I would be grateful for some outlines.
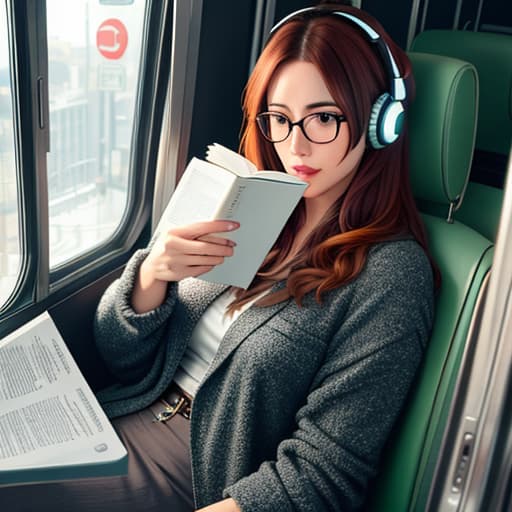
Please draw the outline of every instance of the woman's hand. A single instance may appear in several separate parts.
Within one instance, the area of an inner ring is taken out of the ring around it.
[[[210,270],[215,266],[221,264],[225,258],[233,254],[234,242],[215,234],[232,231],[239,227],[238,222],[218,220],[204,222],[173,228],[160,234],[147,257],[141,265],[137,281],[132,296],[132,307],[138,313],[143,313],[151,310],[160,305],[165,298],[168,282],[180,280],[187,277],[196,277]]]
[[[211,221],[197,223],[171,229],[159,236],[148,256],[141,266],[141,273],[145,282],[151,282],[155,280],[168,281],[178,281],[187,277],[196,277],[210,270],[223,262],[224,258],[232,255],[234,243],[215,234],[236,229],[240,225],[230,221]]]
[[[232,498],[229,498],[200,509],[195,512],[240,512],[240,510],[236,503]]]

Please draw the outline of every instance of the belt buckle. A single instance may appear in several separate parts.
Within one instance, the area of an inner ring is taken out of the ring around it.
[[[169,404],[166,400],[160,399],[160,400],[165,406],[164,410],[160,412],[156,415],[156,419],[152,422],[166,422],[176,415],[176,414],[180,412],[181,408],[185,405],[186,401],[185,397],[181,396],[174,405]]]

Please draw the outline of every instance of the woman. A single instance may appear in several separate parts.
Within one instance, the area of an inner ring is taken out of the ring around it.
[[[118,384],[99,396],[130,453],[129,477],[52,486],[75,510],[100,510],[106,500],[108,510],[132,510],[273,511],[346,511],[361,508],[369,481],[377,471],[381,450],[402,407],[428,339],[432,322],[435,267],[428,255],[425,235],[409,189],[407,131],[401,129],[403,113],[414,89],[409,61],[373,18],[355,8],[327,5],[292,15],[276,26],[249,80],[244,97],[245,126],[240,150],[260,168],[283,170],[304,180],[310,185],[248,290],[232,289],[195,279],[237,251],[225,233],[237,228],[236,222],[210,221],[173,229],[160,235],[152,246],[133,255],[121,278],[110,286],[97,309],[96,342]],[[380,54],[371,40],[374,30],[379,35]]]

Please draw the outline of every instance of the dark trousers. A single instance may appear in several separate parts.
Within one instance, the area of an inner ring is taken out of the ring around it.
[[[5,512],[153,512],[190,512],[194,510],[190,461],[189,438],[189,421],[178,414],[166,423],[154,422],[155,414],[161,407],[158,403],[142,411],[115,419],[113,424],[128,452],[129,460],[128,476],[117,477],[85,479],[53,483],[0,488],[0,511]]]

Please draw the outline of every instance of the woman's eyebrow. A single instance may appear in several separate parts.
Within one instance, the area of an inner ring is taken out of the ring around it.
[[[334,107],[339,108],[339,107],[335,102],[329,101],[319,101],[321,102],[310,103],[312,104],[307,104],[305,107],[306,110],[309,110],[322,107]],[[279,103],[270,103],[269,102],[268,107],[278,107],[290,110],[290,109],[287,105]]]
[[[278,107],[289,110],[289,107],[287,105],[279,103],[270,103],[269,102],[268,107]]]
[[[325,106],[339,108],[337,104],[335,102],[329,101],[320,101],[322,102],[317,102],[306,105],[306,109],[313,109],[321,107],[327,107]]]

